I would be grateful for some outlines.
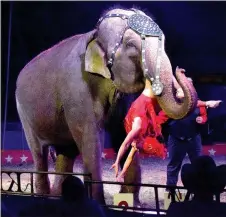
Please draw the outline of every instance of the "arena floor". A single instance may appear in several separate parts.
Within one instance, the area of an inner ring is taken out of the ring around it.
[[[156,184],[160,184],[165,185],[166,181],[166,171],[167,159],[163,160],[152,158],[145,158],[141,160],[142,176],[142,183]],[[142,187],[140,191],[140,195],[139,195],[141,203],[142,203],[142,207],[151,208],[155,208],[154,189],[146,187]],[[109,170],[114,160],[107,159],[103,159],[103,181],[115,181],[115,178],[113,170]],[[110,185],[104,184],[104,188],[106,203],[113,205],[113,195],[119,192],[120,185]],[[2,169],[19,170],[33,170],[33,164],[28,165],[14,166],[13,165],[7,166],[2,166]],[[78,159],[75,163],[74,172],[83,173],[82,161]],[[160,207],[164,209],[164,193],[165,189],[159,189],[159,193]],[[4,174],[2,178],[3,189],[8,189],[10,182],[9,178]],[[216,161],[217,165],[224,164],[226,163],[226,156],[217,156],[219,157],[214,157],[215,161]],[[24,189],[26,185],[29,181],[29,174],[22,174],[22,185]],[[221,195],[221,201],[226,203],[226,192]],[[54,175],[49,175],[51,184],[53,183]],[[179,180],[178,185],[180,186],[182,185],[181,180]],[[50,171],[53,171],[53,166],[50,166]],[[187,158],[184,161],[184,163],[189,162]],[[26,191],[30,191],[29,187]]]

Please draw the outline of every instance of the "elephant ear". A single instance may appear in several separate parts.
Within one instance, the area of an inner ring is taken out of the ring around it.
[[[95,40],[91,41],[88,46],[85,55],[85,71],[92,72],[90,73],[95,73],[101,75],[106,78],[110,79],[111,78],[111,74],[107,66],[106,67],[105,53],[97,42],[96,38]]]

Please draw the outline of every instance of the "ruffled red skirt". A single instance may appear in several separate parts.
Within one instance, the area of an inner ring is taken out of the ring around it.
[[[143,153],[148,155],[152,157],[159,157],[163,159],[165,159],[167,154],[167,150],[164,144],[159,142],[155,137],[146,136],[148,137],[144,138],[141,150]]]

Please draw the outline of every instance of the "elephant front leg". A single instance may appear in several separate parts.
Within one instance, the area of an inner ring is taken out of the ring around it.
[[[141,169],[140,165],[139,156],[140,155],[136,154],[131,164],[128,169],[124,178],[124,182],[127,183],[141,183]],[[129,186],[123,185],[121,188],[120,192],[123,193],[133,193],[134,195],[134,200],[135,204],[140,204],[139,197],[139,193],[140,187],[138,186]]]
[[[55,165],[55,171],[58,173],[73,172],[73,167],[76,155],[77,155],[77,151],[76,144],[74,144],[71,146],[65,147],[65,145],[61,148],[56,148],[57,155]],[[53,185],[51,190],[51,194],[54,195],[61,195],[62,187],[61,187],[63,182],[66,177],[66,175],[55,175],[55,177]]]
[[[84,172],[90,174],[92,174],[92,179],[94,180],[101,181],[102,179],[102,166],[101,161],[102,145],[98,136],[99,134],[95,132],[89,130],[89,134],[88,132],[84,134],[84,141],[82,154],[84,166]],[[103,184],[92,184],[92,195],[95,200],[96,200],[101,204],[105,204],[103,186]],[[84,181],[90,178],[86,177],[85,177]]]

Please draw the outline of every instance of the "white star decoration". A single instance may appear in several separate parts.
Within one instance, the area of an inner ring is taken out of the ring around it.
[[[102,152],[102,153],[101,157],[105,159],[106,153]]]
[[[215,156],[215,152],[216,152],[213,148],[209,150],[208,151],[210,156]]]
[[[8,163],[12,163],[13,156],[12,158],[9,154],[7,157],[8,158],[5,158],[7,162]]]
[[[26,161],[28,157],[27,157],[23,154],[21,158],[20,156],[21,162],[26,162]]]

